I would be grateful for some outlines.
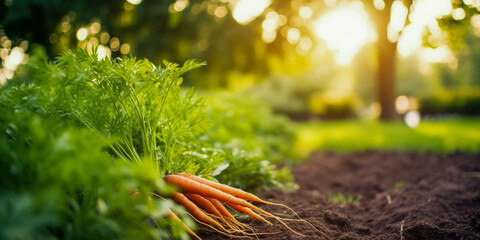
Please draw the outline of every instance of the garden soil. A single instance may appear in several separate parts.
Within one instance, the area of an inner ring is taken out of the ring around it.
[[[285,240],[290,239],[410,239],[480,239],[480,165],[480,154],[471,154],[459,153],[443,155],[384,152],[370,152],[342,155],[331,153],[314,153],[307,162],[293,167],[292,171],[299,189],[289,192],[274,190],[260,192],[259,196],[269,201],[287,204],[303,219],[312,224],[315,228],[304,222],[298,221],[285,221],[288,225],[305,236],[298,235],[288,230],[278,222],[272,219],[273,227],[256,220],[242,220],[253,226],[256,232],[269,234],[257,236],[261,239]],[[332,203],[331,196],[339,193],[345,196],[360,197],[360,200],[352,203]],[[290,218],[295,218],[284,207],[259,205],[270,212]],[[200,235],[203,239],[231,239],[222,235],[201,230]]]

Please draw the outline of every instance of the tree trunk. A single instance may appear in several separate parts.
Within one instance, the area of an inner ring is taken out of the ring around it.
[[[378,13],[376,21],[378,38],[377,42],[378,58],[377,56],[378,66],[376,80],[376,91],[377,99],[381,107],[381,113],[380,118],[383,120],[391,120],[398,119],[399,115],[396,113],[395,104],[396,93],[395,92],[395,67],[396,51],[397,43],[393,43],[388,40],[388,24],[390,20],[390,10],[392,2],[386,1],[386,9]]]

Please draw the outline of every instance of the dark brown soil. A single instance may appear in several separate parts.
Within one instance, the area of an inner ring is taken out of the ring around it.
[[[317,153],[311,156],[309,161],[292,169],[299,188],[291,193],[272,189],[258,194],[269,201],[283,203],[294,209],[302,219],[307,220],[324,234],[319,233],[307,224],[300,222],[286,222],[293,228],[304,235],[303,237],[289,231],[273,219],[274,226],[270,226],[259,221],[245,220],[258,232],[275,234],[258,236],[262,239],[402,239],[480,239],[480,176],[480,154],[467,154],[459,153],[448,155],[418,154],[384,152],[367,152],[355,154],[341,155],[330,153]],[[361,196],[360,201],[353,203],[332,203],[328,197],[340,192],[345,196]],[[222,235],[201,231],[200,236],[204,239],[230,239]],[[283,208],[262,205],[262,208],[277,214],[289,213]]]

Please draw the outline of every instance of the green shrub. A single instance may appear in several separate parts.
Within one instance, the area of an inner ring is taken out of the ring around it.
[[[272,163],[282,163],[295,161],[299,157],[292,151],[296,136],[291,123],[285,117],[274,115],[268,106],[255,98],[232,92],[203,92],[207,103],[207,116],[215,123],[212,129],[200,137],[217,148],[221,149],[226,160],[223,165],[224,169],[215,177],[220,181],[236,187],[249,190],[259,187],[285,186],[292,178],[288,169],[280,169]]]
[[[291,123],[288,119],[282,116],[274,114],[268,105],[253,97],[250,97],[243,94],[227,92],[214,92],[206,94],[207,104],[208,105],[207,112],[208,118],[212,120],[215,124],[211,130],[204,135],[213,143],[218,143],[246,150],[249,152],[266,156],[272,162],[284,162],[290,160],[295,157],[292,151],[292,145],[295,141],[296,135]]]
[[[310,117],[335,118],[347,118],[356,116],[357,105],[359,105],[359,99],[353,94],[342,96],[333,95],[327,91],[332,80],[325,80],[325,76],[314,75],[290,76],[272,76],[268,78],[259,85],[249,90],[249,93],[266,103],[276,112],[288,115],[293,119],[303,120]]]
[[[473,115],[480,115],[480,90],[476,89],[465,89],[448,92],[441,92],[434,95],[430,95],[419,98],[419,109],[422,114],[450,114]]]
[[[65,121],[88,127],[101,136],[119,139],[110,145],[110,150],[116,157],[136,163],[147,160],[155,162],[161,175],[183,171],[199,174],[210,174],[220,162],[215,158],[203,159],[184,153],[193,150],[198,144],[197,136],[210,128],[212,123],[206,118],[202,99],[195,98],[193,88],[182,94],[180,86],[182,81],[181,74],[203,65],[190,60],[182,66],[166,62],[164,67],[157,67],[147,60],[138,60],[131,58],[98,60],[96,54],[90,54],[85,50],[64,52],[54,63],[41,63],[33,64],[36,73],[34,75],[46,99],[51,99],[46,107],[49,115],[61,121]]]
[[[0,239],[160,239],[169,238],[172,234],[166,228],[168,221],[164,218],[166,211],[174,206],[172,202],[149,198],[151,192],[165,193],[168,189],[152,166],[145,165],[133,165],[128,162],[115,160],[105,152],[106,142],[88,130],[62,126],[58,123],[42,119],[39,115],[21,111],[19,105],[14,106],[11,101],[6,103],[2,93],[0,103],[0,184]],[[180,238],[189,238],[180,227],[170,223],[173,235]],[[135,198],[128,197],[136,191],[141,193]],[[1,89],[3,93],[9,90]],[[16,89],[17,93],[23,89]],[[158,223],[158,227],[152,224]]]
[[[249,92],[254,96],[266,103],[277,112],[280,112],[290,114],[298,114],[310,112],[310,105],[309,107],[310,96],[316,92],[322,91],[326,88],[323,83],[314,77],[308,76],[287,76],[275,75],[267,78],[260,84],[252,88]]]

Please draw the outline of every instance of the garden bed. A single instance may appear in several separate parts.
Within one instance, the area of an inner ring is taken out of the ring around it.
[[[263,192],[259,195],[267,200],[282,203],[291,207],[303,218],[325,233],[327,237],[322,237],[306,224],[299,222],[288,222],[289,225],[307,237],[302,237],[290,232],[277,223],[272,227],[258,221],[250,222],[257,232],[274,234],[258,236],[262,239],[435,239],[480,239],[480,175],[480,154],[469,154],[459,153],[443,155],[384,152],[371,152],[343,155],[331,153],[317,153],[312,155],[308,162],[293,168],[293,173],[299,188],[291,192],[272,190]],[[203,239],[227,239],[224,236],[208,232],[200,232]],[[266,206],[267,210],[281,214],[286,213],[283,208]]]

